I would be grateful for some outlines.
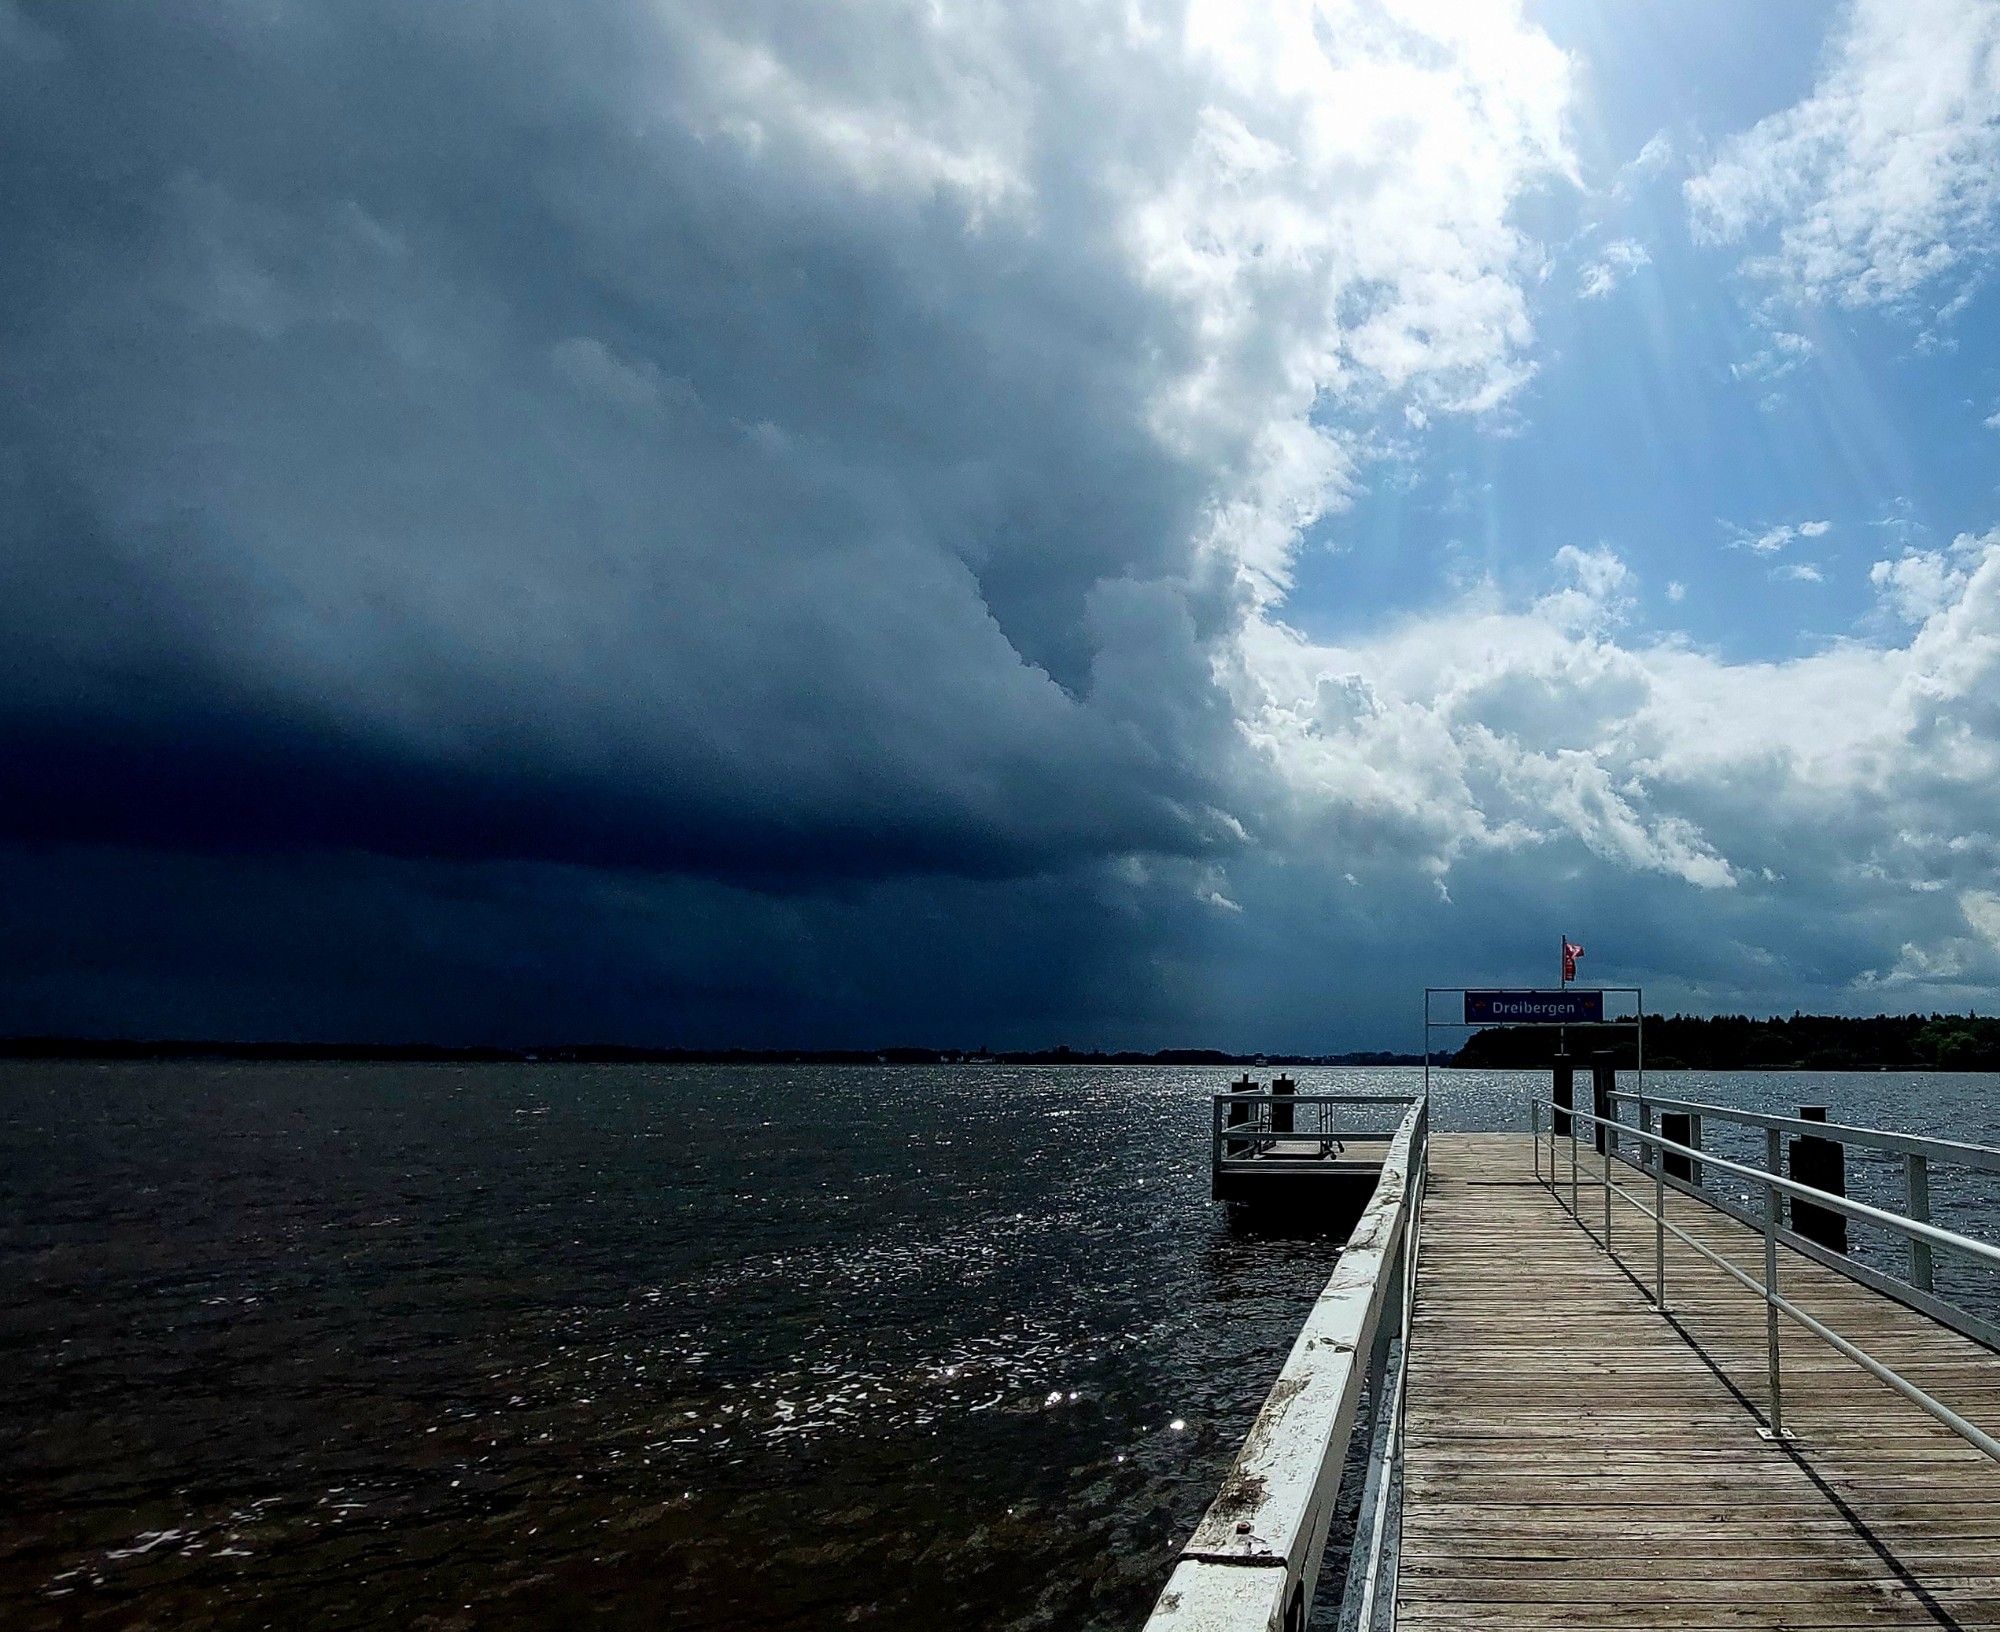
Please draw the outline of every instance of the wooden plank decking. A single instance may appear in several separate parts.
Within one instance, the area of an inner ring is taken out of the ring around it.
[[[1399,1619],[1411,1628],[2000,1628],[2000,1467],[1797,1325],[1782,1318],[1787,1446],[1759,1438],[1767,1394],[1763,1302],[1669,1236],[1666,1320],[1652,1309],[1653,1223],[1614,1199],[1612,1253],[1602,1251],[1603,1191],[1583,1190],[1584,1231],[1530,1175],[1526,1135],[1435,1136],[1408,1376]],[[2000,1422],[2000,1355],[1788,1250],[1781,1255],[1780,1288],[1814,1315],[1990,1431]],[[1762,1237],[1695,1200],[1668,1193],[1668,1217],[1754,1274],[1761,1272]],[[1650,1200],[1650,1184],[1620,1167],[1617,1182]]]

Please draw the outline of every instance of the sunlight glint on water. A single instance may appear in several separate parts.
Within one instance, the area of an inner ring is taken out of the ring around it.
[[[13,1398],[0,1447],[10,1511],[0,1609],[9,1625],[372,1625],[431,1616],[438,1625],[644,1624],[707,1627],[1131,1626],[1144,1612],[1238,1442],[1335,1256],[1336,1244],[1234,1234],[1207,1198],[1205,1096],[1233,1073],[1159,1068],[743,1069],[13,1065],[4,1102],[4,1341]],[[1770,1075],[1675,1077],[1674,1091],[1774,1108],[1824,1101],[1837,1116],[1989,1141],[1999,1135],[1985,1078]],[[1440,1074],[1434,1107],[1440,1128],[1522,1127],[1517,1076]],[[1417,1072],[1299,1070],[1301,1089],[1391,1091]],[[1939,1219],[1996,1229],[1992,1202],[1941,1178]],[[1863,1163],[1856,1193],[1887,1181]]]

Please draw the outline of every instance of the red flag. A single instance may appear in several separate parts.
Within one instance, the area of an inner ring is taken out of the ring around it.
[[[1569,941],[1565,935],[1562,941],[1562,980],[1567,981],[1576,979],[1577,967],[1577,960],[1584,955],[1584,947]]]

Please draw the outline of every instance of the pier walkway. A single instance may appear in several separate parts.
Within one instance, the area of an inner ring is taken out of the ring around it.
[[[1769,1438],[1765,1302],[1669,1234],[1665,1251],[1665,1313],[1654,1307],[1655,1224],[1614,1193],[1610,1250],[1603,1249],[1604,1191],[1584,1169],[1577,1217],[1569,1212],[1566,1169],[1555,1190],[1533,1179],[1527,1135],[1435,1135],[1404,1378],[1400,1562],[1395,1577],[1395,1622],[1414,1628],[1678,1629],[1919,1627],[2000,1629],[2000,1465],[1837,1352],[1788,1322],[1781,1351],[1784,1440]],[[1778,1280],[1788,1298],[1978,1424],[2000,1422],[2000,1354],[1785,1246]],[[1764,1236],[1699,1200],[1668,1192],[1667,1220],[1759,1276]]]

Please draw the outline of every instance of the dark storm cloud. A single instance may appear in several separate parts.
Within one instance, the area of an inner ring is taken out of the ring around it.
[[[1574,171],[1563,130],[1573,66],[1511,8],[1355,7],[763,0],[0,4],[0,1029],[780,1042],[1209,1042],[1280,1048],[1405,1041],[1408,991],[1426,978],[1517,978],[1558,930],[1615,920],[1632,953],[1595,946],[1595,976],[1673,969],[1663,1002],[1961,1000],[2000,970],[1992,835],[2000,532],[1876,565],[1909,644],[1850,642],[1785,663],[1739,664],[1630,628],[1635,581],[1610,540],[1565,544],[1539,600],[1484,585],[1330,645],[1311,625],[1339,605],[1338,567],[1300,555],[1378,458],[1405,461],[1440,416],[1520,412],[1540,258],[1514,223],[1523,196]]]
[[[528,1045],[578,1040],[658,1045],[875,1046],[895,1041],[971,1047],[1197,1038],[1218,1016],[1202,1006],[1187,907],[1140,915],[1103,880],[969,880],[942,876],[854,881],[782,895],[700,879],[515,862],[445,863],[327,852],[227,857],[85,846],[0,847],[0,973],[11,1030],[31,1034],[407,1040]]]
[[[705,137],[675,113],[703,71],[701,34],[625,6],[211,6],[18,8],[6,31],[0,177],[10,247],[0,274],[0,360],[12,385],[0,419],[0,743],[16,783],[0,819],[16,836],[223,849],[337,848],[608,863],[780,880],[928,871],[1025,874],[1134,851],[1197,855],[1233,846],[1230,718],[1209,660],[1238,613],[1232,593],[1192,557],[1201,488],[1141,422],[1143,372],[1171,341],[1088,236],[978,221],[947,197],[829,189],[796,165]],[[822,40],[834,78],[870,71]]]

